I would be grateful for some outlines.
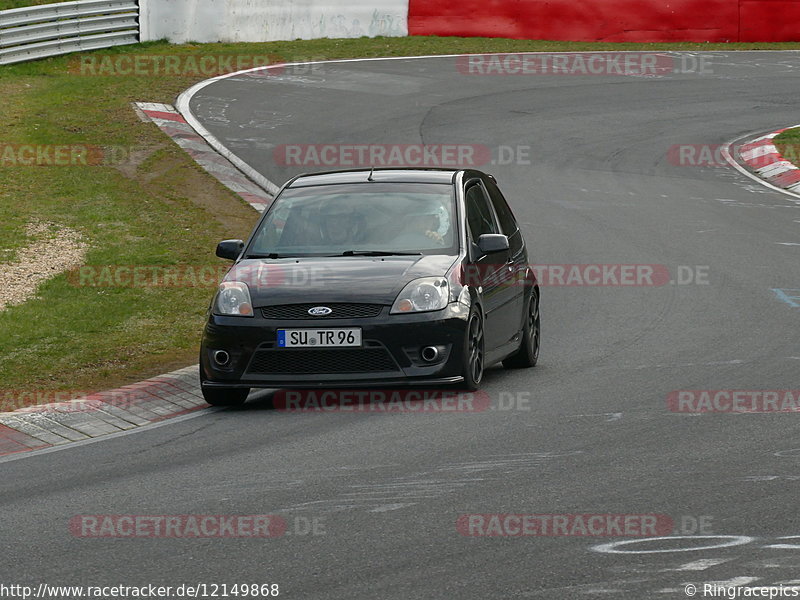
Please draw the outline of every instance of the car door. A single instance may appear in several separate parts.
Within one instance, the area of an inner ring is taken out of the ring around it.
[[[501,232],[509,238],[509,254],[508,258],[509,272],[509,283],[512,294],[508,306],[509,316],[518,315],[518,320],[515,326],[515,331],[520,331],[524,324],[524,307],[526,287],[523,283],[528,266],[527,249],[521,232],[517,222],[506,200],[492,177],[488,177],[483,181],[494,209]]]
[[[484,330],[486,355],[508,343],[515,334],[518,317],[509,312],[514,295],[513,286],[508,286],[510,252],[504,251],[483,255],[477,247],[477,241],[480,235],[501,233],[499,225],[484,185],[478,178],[467,181],[465,185],[465,202],[470,251],[470,272],[478,274],[478,284],[481,289],[485,318]]]

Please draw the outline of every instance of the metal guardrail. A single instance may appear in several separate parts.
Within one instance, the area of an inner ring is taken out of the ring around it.
[[[14,63],[84,50],[89,50],[139,42],[140,34],[138,0],[80,0],[69,2],[28,7],[0,11],[0,65]]]

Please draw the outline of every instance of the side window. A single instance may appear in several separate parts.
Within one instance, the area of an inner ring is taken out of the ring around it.
[[[485,183],[502,230],[505,235],[510,237],[519,229],[515,219],[505,199],[496,184],[490,180]]]
[[[473,240],[477,241],[478,237],[483,234],[499,233],[486,197],[480,185],[474,184],[466,189],[465,200],[468,226]]]

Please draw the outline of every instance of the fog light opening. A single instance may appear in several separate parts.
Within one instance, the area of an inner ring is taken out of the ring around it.
[[[434,346],[426,346],[421,351],[421,356],[424,361],[431,363],[436,361],[439,359],[440,353],[438,348]]]
[[[219,366],[226,366],[230,361],[230,356],[225,350],[219,350],[214,352],[213,356],[215,363]]]

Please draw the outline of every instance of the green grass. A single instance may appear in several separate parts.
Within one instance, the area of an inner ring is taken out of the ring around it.
[[[247,236],[257,213],[203,171],[152,124],[141,124],[130,107],[131,101],[173,102],[178,93],[203,77],[149,76],[81,76],[69,72],[77,58],[73,56],[0,67],[0,143],[77,144],[116,145],[143,149],[138,166],[124,169],[111,166],[19,167],[0,166],[0,261],[13,261],[26,244],[25,225],[34,218],[78,229],[91,245],[86,261],[90,265],[159,265],[172,264],[219,265],[212,252],[218,239]],[[204,313],[213,290],[188,287],[171,288],[77,287],[63,273],[42,285],[37,298],[0,312],[0,388],[102,389],[151,376],[195,362]],[[281,56],[285,61],[476,52],[598,50],[800,49],[800,44],[611,44],[468,38],[411,37],[234,44],[178,45],[157,42],[97,51],[99,55],[169,54],[174,55],[224,54]]]
[[[30,6],[58,3],[61,1],[69,1],[67,0],[0,0],[0,11],[5,10]]]
[[[794,164],[800,167],[800,127],[786,130],[774,138],[773,142],[782,156]]]

